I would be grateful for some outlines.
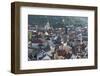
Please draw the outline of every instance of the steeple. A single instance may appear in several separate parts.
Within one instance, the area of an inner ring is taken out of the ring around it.
[[[51,28],[50,25],[49,21],[48,21],[45,26],[46,31],[47,30]]]

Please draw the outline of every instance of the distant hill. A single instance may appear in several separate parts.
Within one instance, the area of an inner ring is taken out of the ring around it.
[[[28,24],[30,25],[34,25],[32,26],[36,25],[41,26],[45,26],[47,22],[49,22],[51,27],[52,25],[55,29],[55,27],[60,27],[72,25],[79,26],[87,26],[88,24],[88,17],[83,17],[69,16],[51,16],[37,15],[28,15]]]

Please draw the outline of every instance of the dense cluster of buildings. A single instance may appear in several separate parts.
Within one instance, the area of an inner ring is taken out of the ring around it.
[[[73,25],[71,25],[59,28],[58,27],[54,28],[49,24],[49,22],[47,22],[47,24],[43,27],[37,25],[33,26],[31,25],[28,26],[28,59],[29,61],[34,60],[45,60],[62,59],[77,59],[88,58],[88,46],[87,48],[88,44],[88,27],[86,26],[77,26],[77,27]]]

